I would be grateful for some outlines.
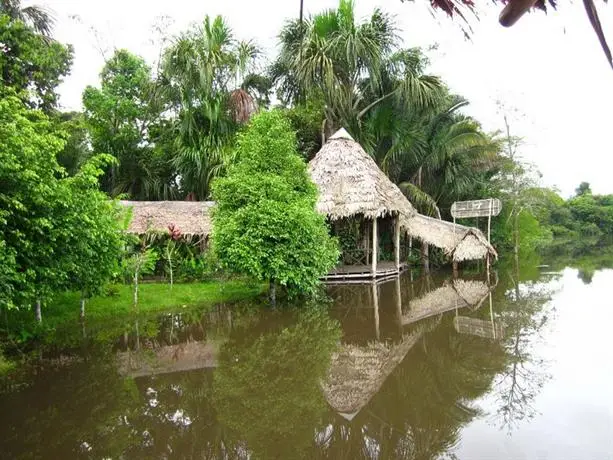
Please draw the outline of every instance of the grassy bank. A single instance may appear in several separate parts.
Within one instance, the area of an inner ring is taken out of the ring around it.
[[[211,305],[219,303],[239,301],[255,297],[264,291],[265,285],[241,279],[233,280],[216,280],[204,282],[175,284],[172,289],[168,283],[144,283],[139,286],[139,297],[138,306],[134,308],[132,286],[126,285],[112,285],[108,290],[108,294],[89,299],[86,304],[86,318],[90,321],[98,321],[110,319],[115,319],[136,314],[148,314],[176,310],[195,305]],[[47,305],[42,306],[43,323],[45,327],[55,327],[67,323],[73,323],[79,318],[80,300],[80,294],[71,292],[58,295]],[[12,318],[22,323],[34,322],[34,314],[31,310],[17,313],[13,311]]]

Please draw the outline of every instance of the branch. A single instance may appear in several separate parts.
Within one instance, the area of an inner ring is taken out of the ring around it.
[[[358,113],[357,118],[359,120],[372,108],[379,103],[388,98],[394,94],[399,90],[397,89],[381,97],[368,105],[362,110]]]

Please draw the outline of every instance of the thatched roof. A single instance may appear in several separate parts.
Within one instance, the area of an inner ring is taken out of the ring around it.
[[[173,225],[179,229],[183,236],[209,236],[212,226],[210,212],[215,202],[179,201],[120,201],[120,205],[132,208],[132,218],[129,225],[128,232],[141,235],[150,230],[156,231],[167,232],[169,225]]]
[[[319,189],[319,198],[317,204],[317,211],[326,215],[333,220],[361,214],[368,218],[374,218],[399,213],[403,213],[411,217],[415,212],[412,206],[400,190],[379,168],[375,162],[348,133],[345,129],[341,129],[328,139],[325,144],[309,164],[309,171],[312,179]]]
[[[498,257],[497,252],[480,230],[474,227],[469,227],[438,219],[433,218],[416,213],[411,217],[401,215],[401,227],[411,236],[432,245],[443,249],[447,255],[452,257],[454,261],[460,262],[466,260],[476,260],[485,258],[488,253],[496,258]]]
[[[492,287],[481,281],[464,280],[458,279],[446,284],[439,288],[429,292],[419,298],[410,301],[408,311],[402,317],[402,325],[408,325],[432,316],[441,314],[451,310],[469,307],[472,308],[479,307],[488,295]]]

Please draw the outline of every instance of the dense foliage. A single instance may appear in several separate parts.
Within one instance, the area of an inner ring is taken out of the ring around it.
[[[308,174],[305,164],[296,151],[296,138],[290,127],[289,123],[279,111],[262,112],[253,118],[247,130],[238,137],[237,161],[230,169],[226,177],[218,179],[214,186],[214,197],[217,204],[214,216],[213,246],[223,264],[231,270],[252,276],[256,279],[282,285],[293,291],[312,292],[318,281],[336,262],[338,253],[334,240],[330,238],[325,218],[315,211],[317,191]]]
[[[86,296],[93,294],[111,276],[119,255],[122,239],[112,203],[98,189],[98,177],[101,173],[100,166],[110,160],[105,157],[93,157],[74,177],[67,177],[55,158],[64,145],[61,131],[40,111],[28,109],[20,99],[11,93],[5,93],[0,102],[0,244],[2,248],[3,268],[0,281],[7,288],[0,291],[0,303],[6,306],[27,304],[49,298],[55,292],[67,289],[83,291]]]
[[[339,0],[339,7],[286,23],[279,32],[279,52],[267,68],[258,45],[248,39],[238,39],[224,18],[206,16],[201,23],[165,40],[155,67],[127,50],[117,50],[101,69],[100,84],[83,90],[83,112],[59,112],[57,88],[72,66],[72,48],[51,38],[53,19],[46,11],[11,1],[0,2],[0,160],[0,302],[4,305],[30,305],[65,290],[78,290],[84,299],[97,293],[109,277],[135,279],[134,262],[149,249],[159,256],[144,270],[174,280],[202,280],[217,272],[221,263],[228,269],[285,286],[291,291],[313,291],[317,278],[336,260],[336,252],[322,219],[312,211],[316,191],[307,176],[304,160],[310,160],[332,132],[344,126],[422,213],[449,219],[450,204],[458,200],[497,197],[503,201],[503,213],[493,221],[492,238],[501,253],[563,247],[569,242],[586,246],[609,240],[613,233],[613,197],[593,194],[585,182],[568,201],[541,185],[538,172],[521,158],[521,140],[513,136],[506,118],[502,133],[487,133],[466,113],[468,101],[450,91],[440,78],[429,73],[427,52],[401,43],[394,19],[378,8],[363,20],[357,18],[353,1]],[[122,249],[123,262],[118,260],[121,243],[115,207],[107,198],[118,196],[139,200],[219,199],[214,239],[218,254],[202,254],[202,246],[186,239],[166,237]],[[274,90],[279,108],[267,113]],[[461,222],[484,227],[484,221]],[[265,112],[249,123],[256,112]]]

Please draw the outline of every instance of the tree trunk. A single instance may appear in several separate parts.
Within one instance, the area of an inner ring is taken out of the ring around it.
[[[276,306],[276,281],[271,279],[269,283],[269,296],[270,302],[272,307]]]
[[[519,217],[517,213],[514,217],[514,257],[517,263],[519,260],[519,246],[520,242],[519,235]]]
[[[134,279],[134,287],[133,300],[134,306],[136,306],[138,302],[138,272],[135,272]]]
[[[41,300],[39,299],[37,299],[35,305],[35,314],[36,320],[38,323],[42,323],[42,319]]]
[[[80,300],[80,317],[83,318],[85,317],[85,297],[82,296]]]

